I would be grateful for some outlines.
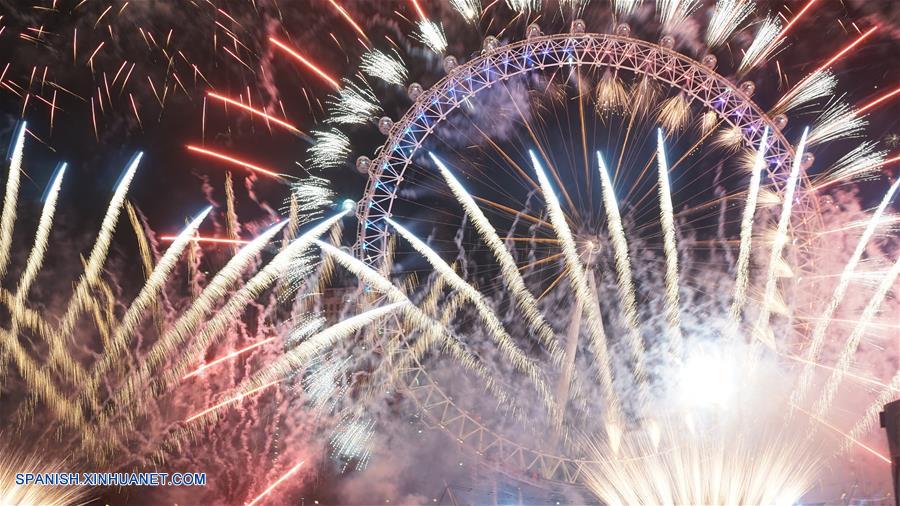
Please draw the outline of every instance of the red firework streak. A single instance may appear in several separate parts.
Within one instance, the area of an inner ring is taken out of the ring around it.
[[[899,94],[900,94],[900,87],[898,87],[893,90],[881,96],[874,99],[856,111],[858,115],[885,101]]]
[[[273,171],[245,161],[233,157],[228,155],[192,145],[186,145],[188,150],[211,157],[258,172],[277,179],[281,179],[281,176],[277,173]]]
[[[336,91],[340,91],[340,84],[335,79],[331,77],[315,64],[311,61],[303,56],[298,52],[274,37],[270,37],[269,41],[286,53],[293,57],[315,73],[321,78],[330,84]]]
[[[839,59],[870,36],[873,32],[877,30],[878,26],[874,26],[868,30],[838,52],[829,60],[817,69],[813,73],[819,72],[829,67]]]
[[[277,118],[267,113],[235,100],[212,92],[207,92],[207,96],[225,103],[231,105],[235,106],[260,117],[264,118],[266,121],[274,123],[290,130],[295,133],[302,133],[297,127],[283,119]]]

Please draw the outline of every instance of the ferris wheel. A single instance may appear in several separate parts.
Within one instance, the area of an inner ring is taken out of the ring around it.
[[[359,223],[355,253],[373,267],[381,267],[388,254],[391,231],[389,220],[416,219],[417,214],[409,201],[433,199],[440,183],[418,173],[433,170],[421,167],[423,154],[429,150],[452,149],[439,139],[451,130],[455,115],[469,118],[481,95],[495,93],[501,87],[509,93],[510,83],[525,83],[525,88],[549,87],[556,80],[582,101],[587,94],[596,102],[602,101],[600,86],[611,75],[634,83],[634,90],[648,83],[666,96],[677,97],[719,129],[730,132],[733,149],[725,149],[724,159],[744,148],[753,149],[759,146],[765,131],[770,134],[765,159],[765,185],[780,199],[795,152],[784,131],[788,120],[784,114],[768,115],[753,99],[756,86],[752,81],[734,82],[716,72],[717,57],[708,52],[697,60],[674,50],[675,40],[666,35],[656,44],[632,37],[628,24],[617,25],[614,34],[587,33],[584,21],[576,20],[568,33],[544,35],[536,25],[530,25],[525,40],[502,43],[494,37],[486,38],[482,53],[461,64],[453,55],[444,59],[446,75],[427,89],[415,83],[408,89],[412,104],[398,121],[382,117],[378,128],[388,137],[373,160],[361,156],[357,167],[369,173],[367,189],[357,208]],[[523,443],[486,423],[482,415],[462,405],[429,372],[427,364],[417,363],[405,371],[403,389],[415,404],[427,426],[442,429],[490,463],[534,482],[546,480],[571,484],[580,483],[587,460],[554,447]],[[816,217],[814,196],[800,188],[795,223],[804,224]],[[510,215],[499,219],[510,221],[527,213],[513,204],[478,198],[492,210]],[[597,220],[575,216],[589,211],[571,214],[578,235],[584,233],[587,242]],[[698,127],[699,133],[688,141],[692,146],[686,156],[703,149],[714,129]],[[578,180],[575,172],[555,177],[560,185],[588,187],[598,184],[590,178]],[[633,135],[635,113],[625,105],[620,115]],[[491,139],[475,124],[485,144],[509,144],[507,139]],[[418,197],[417,184],[428,189],[429,196]],[[589,112],[602,116],[602,103]],[[796,235],[801,241],[809,240],[799,228]],[[525,241],[511,231],[506,238]],[[567,204],[578,207],[573,198],[566,195]],[[483,170],[490,162],[473,163]],[[812,162],[811,156],[803,161],[806,169]],[[565,315],[570,319],[580,318],[580,313]],[[571,191],[583,195],[594,189]],[[521,118],[526,131],[530,120]],[[628,181],[628,176],[622,173],[620,181]],[[505,155],[508,165],[517,165]]]

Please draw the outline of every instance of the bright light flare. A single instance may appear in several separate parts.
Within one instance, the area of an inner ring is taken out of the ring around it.
[[[735,373],[736,366],[728,356],[710,351],[702,351],[702,352],[688,356],[681,368],[678,385],[681,399],[685,405],[695,407],[721,407],[730,403],[737,389]]]
[[[281,179],[281,175],[273,171],[230,156],[203,148],[191,145],[186,145],[188,150],[231,163],[274,178]]]

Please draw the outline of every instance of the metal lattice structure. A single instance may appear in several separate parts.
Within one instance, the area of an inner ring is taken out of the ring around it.
[[[530,72],[572,66],[588,66],[629,71],[672,86],[714,111],[728,124],[741,130],[746,145],[759,145],[764,125],[769,127],[771,143],[767,152],[767,174],[779,194],[794,154],[793,148],[766,113],[738,86],[699,62],[677,52],[649,42],[622,36],[599,34],[557,34],[531,38],[489,50],[477,58],[457,67],[431,88],[420,95],[401,119],[394,124],[385,143],[371,166],[369,184],[357,210],[359,228],[355,251],[358,257],[377,268],[384,262],[389,235],[387,224],[405,172],[419,149],[441,121],[468,99],[496,83]],[[538,485],[543,480],[569,484],[577,484],[588,461],[553,454],[517,443],[480,422],[478,417],[459,407],[419,363],[402,373],[405,383],[399,386],[415,404],[427,426],[441,429],[474,451],[497,469]]]
[[[493,430],[470,413],[458,406],[440,387],[421,365],[417,364],[402,372],[407,380],[404,389],[408,396],[415,404],[426,426],[445,431],[459,443],[468,446],[488,464],[505,473],[514,475],[517,479],[530,482],[533,486],[540,486],[540,479],[569,484],[578,484],[584,472],[584,467],[592,462],[588,460],[570,458],[520,444]]]

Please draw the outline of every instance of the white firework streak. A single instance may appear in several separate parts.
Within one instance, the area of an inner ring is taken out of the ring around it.
[[[446,50],[448,45],[446,37],[441,26],[431,21],[423,20],[418,23],[419,31],[418,39],[433,51],[438,54],[443,54]]]
[[[138,153],[132,160],[116,188],[105,215],[95,242],[87,261],[85,269],[79,280],[58,328],[49,336],[50,362],[51,366],[60,367],[69,379],[79,383],[85,375],[83,368],[66,353],[65,341],[74,328],[84,304],[90,296],[90,287],[96,283],[106,259],[120,213],[131,182],[144,153]]]
[[[137,392],[151,376],[154,369],[175,352],[192,334],[195,329],[209,314],[217,302],[227,295],[240,276],[251,262],[288,222],[283,221],[270,228],[239,250],[213,278],[212,280],[169,330],[153,345],[138,368],[119,389],[114,396],[112,406],[126,406],[138,400],[139,408],[144,405],[136,396]],[[101,417],[101,425],[105,426],[109,422],[105,413]],[[132,418],[143,411],[142,409],[137,409],[128,414]]]
[[[841,181],[848,181],[873,175],[884,161],[887,154],[886,150],[876,150],[878,143],[874,141],[865,141],[835,162],[825,175],[819,178],[813,186],[820,188]]]
[[[717,47],[727,41],[732,35],[741,25],[755,10],[755,3],[748,0],[718,0],[715,5],[714,12],[709,22],[706,37],[706,43],[711,48]]]
[[[327,101],[329,116],[326,122],[331,124],[352,125],[364,124],[371,121],[383,111],[372,89],[365,82],[357,84],[345,79],[344,85],[334,97]]]
[[[588,326],[591,348],[599,363],[597,370],[604,399],[609,410],[607,416],[606,431],[612,447],[616,448],[621,437],[622,430],[621,407],[612,382],[611,359],[609,355],[602,317],[596,304],[596,298],[592,293],[572,235],[559,201],[541,164],[533,150],[528,150],[544,195],[548,212],[557,237],[560,241],[568,269],[570,282],[574,287],[577,301],[588,315]],[[638,358],[642,364],[642,357]]]
[[[481,0],[450,0],[451,5],[467,22],[472,23],[477,22],[481,15],[482,11],[482,7]]]
[[[801,106],[825,97],[828,97],[832,95],[837,85],[837,80],[832,72],[826,70],[815,72],[807,76],[800,81],[781,97],[772,110],[772,114],[788,112]]]
[[[618,17],[622,17],[627,16],[633,13],[637,7],[637,5],[641,3],[641,0],[612,0],[612,2],[615,14]]]
[[[735,289],[730,314],[732,329],[736,331],[741,321],[741,314],[747,298],[747,291],[749,283],[749,270],[752,248],[752,239],[753,227],[759,192],[762,171],[765,166],[765,157],[769,132],[768,127],[765,127],[753,166],[751,180],[748,190],[747,199],[742,218],[739,254],[736,269]]]
[[[900,274],[900,258],[897,259],[890,270],[884,276],[880,284],[862,314],[852,333],[848,338],[832,373],[827,381],[815,408],[819,417],[823,416],[830,406],[858,348],[860,341],[879,311],[881,305]],[[897,182],[893,188],[896,189]]]
[[[278,279],[290,268],[294,268],[296,260],[321,236],[329,230],[350,211],[343,211],[317,224],[292,242],[275,256],[269,263],[240,288],[204,327],[200,334],[194,337],[182,358],[175,366],[166,370],[167,383],[175,383],[183,376],[187,369],[210,344],[217,337],[227,330],[232,323],[240,318],[241,313],[247,305]]]
[[[421,359],[422,355],[435,344],[438,338],[449,337],[440,341],[448,348],[451,355],[467,369],[475,373],[483,381],[486,388],[502,404],[510,402],[508,396],[491,376],[487,369],[459,344],[457,337],[411,302],[405,294],[388,279],[358,259],[327,243],[317,241],[318,246],[359,279],[369,285],[376,291],[384,294],[391,303],[402,303],[409,318],[415,326],[422,329],[425,335],[416,342],[406,360],[397,363],[391,374],[391,382],[396,381],[396,374],[412,361]]]
[[[246,392],[273,381],[279,381],[308,364],[308,362],[341,340],[374,323],[384,317],[401,310],[407,303],[394,303],[375,308],[346,319],[314,335],[277,359],[267,367],[255,374],[253,378],[245,382],[243,389]]]
[[[399,55],[394,50],[391,55],[376,49],[368,52],[362,55],[360,69],[367,75],[381,79],[388,83],[400,86],[404,85],[408,77],[408,70]]]
[[[657,135],[658,144],[657,153],[658,157],[660,218],[663,235],[666,264],[665,284],[666,288],[666,311],[673,352],[679,358],[683,347],[683,337],[681,331],[679,281],[678,253],[675,232],[674,213],[668,173],[669,169],[665,153],[662,129],[657,129]]]
[[[189,224],[173,241],[153,270],[137,296],[131,304],[121,322],[116,326],[100,360],[95,365],[86,386],[83,390],[84,395],[95,396],[98,383],[114,365],[125,350],[147,311],[165,285],[172,271],[178,263],[184,249],[191,241],[198,228],[211,211],[209,207],[192,220]]]
[[[607,168],[601,154],[597,151],[597,156],[602,185],[602,196],[607,217],[609,231],[613,245],[618,284],[618,293],[622,303],[623,319],[628,330],[627,335],[628,342],[635,354],[643,355],[644,351],[643,339],[640,334],[638,327],[637,304],[626,237],[612,183],[609,177]]]
[[[806,147],[809,129],[807,126],[804,131],[797,147],[784,194],[782,208],[775,237],[772,243],[762,305],[754,333],[756,337],[774,349],[776,344],[769,334],[769,320],[772,307],[776,298],[777,282],[777,266],[782,260],[782,252],[788,241],[788,232],[796,188],[799,177],[802,160]]]
[[[511,292],[531,329],[537,334],[542,344],[547,347],[556,365],[560,365],[563,358],[562,350],[557,342],[552,329],[547,323],[538,309],[536,300],[526,286],[514,259],[492,225],[471,196],[449,170],[442,161],[433,154],[429,152],[430,157],[438,167],[454,195],[462,205],[467,215],[472,221],[476,230],[488,246],[500,265],[502,279]]]
[[[0,276],[5,275],[7,270],[10,258],[10,249],[12,242],[13,229],[15,224],[17,203],[21,176],[24,146],[24,138],[27,124],[23,122],[19,128],[18,134],[15,139],[10,159],[10,168],[5,190],[3,209],[0,215]]]
[[[15,309],[18,311],[25,300],[36,277],[42,266],[48,245],[48,241],[56,209],[56,205],[62,182],[66,169],[66,164],[63,164],[50,184],[47,193],[46,198],[39,221],[33,247],[30,254],[16,290]]]
[[[345,162],[351,151],[351,145],[350,140],[342,131],[332,127],[329,131],[313,131],[314,143],[309,149],[310,154],[309,159],[310,164],[313,168],[320,169],[326,169],[336,167]]]
[[[817,321],[813,331],[811,341],[805,355],[806,364],[798,382],[798,386],[794,393],[793,402],[797,404],[802,401],[810,385],[814,368],[813,363],[817,359],[825,340],[827,330],[836,310],[842,301],[854,276],[855,271],[871,239],[874,235],[884,213],[900,186],[900,179],[890,187],[890,188],[869,220],[866,228],[860,238],[852,255],[844,267],[837,284],[828,304]]]
[[[672,31],[683,22],[700,6],[700,0],[657,0],[657,11],[659,15],[660,21],[663,26],[663,31]]]
[[[426,258],[433,267],[447,282],[454,289],[465,295],[475,307],[488,332],[500,351],[510,362],[515,368],[527,376],[531,380],[541,397],[548,412],[551,416],[556,417],[558,412],[557,405],[549,388],[536,363],[518,347],[506,331],[498,317],[486,302],[483,295],[458,275],[439,255],[413,234],[389,218],[385,220],[396,230],[421,254]]]
[[[744,74],[764,61],[783,43],[784,39],[778,37],[781,30],[781,24],[778,18],[768,17],[761,23],[751,44],[747,49],[737,71],[741,74]]]
[[[838,99],[827,106],[825,110],[816,120],[809,138],[810,145],[816,144],[841,138],[857,137],[868,123],[864,117],[860,117],[850,105]]]

